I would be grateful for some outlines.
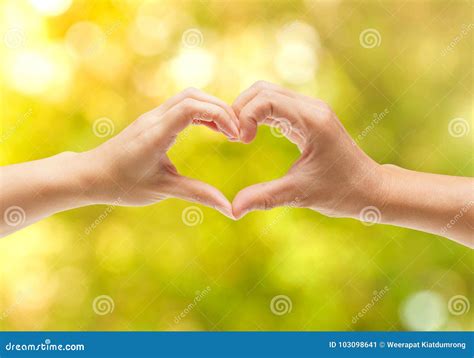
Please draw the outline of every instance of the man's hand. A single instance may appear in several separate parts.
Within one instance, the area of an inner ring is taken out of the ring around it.
[[[270,182],[253,185],[239,192],[233,202],[233,212],[236,219],[255,209],[268,209],[278,206],[287,205],[311,208],[329,216],[350,217],[369,222],[389,224],[416,229],[448,237],[466,246],[474,247],[473,229],[474,225],[474,181],[470,178],[431,174],[407,170],[393,165],[379,165],[370,158],[355,144],[331,109],[322,101],[298,94],[267,82],[257,82],[237,98],[232,107],[239,118],[242,141],[249,143],[255,138],[258,124],[266,124],[279,127],[291,142],[296,144],[303,154],[284,177]]]
[[[238,193],[233,202],[233,213],[237,219],[252,210],[265,209],[287,205],[311,208],[329,216],[358,217],[361,209],[379,202],[381,183],[379,174],[380,166],[357,147],[329,106],[320,100],[301,95],[267,82],[257,82],[238,97],[232,106],[239,119],[241,131],[241,140],[247,143],[255,138],[258,124],[265,124],[279,127],[288,139],[297,145],[302,155],[285,176],[276,180],[247,187]]]

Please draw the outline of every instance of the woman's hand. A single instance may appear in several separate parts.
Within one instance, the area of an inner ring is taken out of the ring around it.
[[[191,124],[201,124],[223,133],[231,140],[237,140],[239,135],[237,119],[232,109],[221,100],[195,89],[188,89],[173,97],[157,108],[140,116],[137,120],[115,137],[89,152],[83,153],[81,160],[89,164],[90,182],[88,189],[89,194],[96,202],[109,203],[116,201],[119,196],[123,205],[145,205],[152,204],[167,198],[174,197],[200,203],[215,208],[228,216],[232,215],[230,203],[220,191],[206,183],[180,175],[165,153],[173,144],[178,133]]]
[[[0,236],[5,236],[52,214],[74,208],[95,204],[148,205],[170,197],[180,198],[210,206],[220,211],[227,216],[232,217],[231,205],[222,193],[206,183],[179,175],[166,154],[179,132],[192,123],[205,125],[210,128],[223,133],[232,140],[237,140],[239,135],[237,118],[231,108],[220,100],[194,89],[188,89],[167,101],[157,108],[141,116],[118,135],[94,149],[83,153],[66,152],[47,158],[30,162],[0,167],[0,184],[2,191],[0,198],[0,212],[3,220],[0,220]]]

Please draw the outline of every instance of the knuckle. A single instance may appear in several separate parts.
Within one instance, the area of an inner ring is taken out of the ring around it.
[[[140,115],[131,125],[132,128],[138,128],[152,124],[159,121],[161,117],[159,114],[153,111],[150,111]]]
[[[334,122],[332,116],[329,112],[324,112],[320,114],[319,118],[317,118],[317,120],[320,130],[324,133],[330,133],[333,131],[335,123]]]
[[[327,103],[325,102],[321,99],[317,98],[313,98],[313,100],[312,101],[315,106],[327,106]]]
[[[256,109],[260,117],[261,116],[265,116],[272,115],[274,106],[275,106],[275,92],[267,89],[262,91],[258,94]]]
[[[248,107],[246,107],[242,109],[238,118],[240,123],[243,119],[249,118],[247,117],[252,117],[252,113],[250,108]]]
[[[275,92],[270,89],[264,89],[259,93],[259,97],[264,100],[268,101],[274,98],[275,94]]]
[[[212,118],[214,119],[225,118],[225,117],[227,114],[222,108],[218,107],[215,111],[211,111]]]
[[[186,98],[181,101],[180,105],[183,112],[188,113],[192,111],[195,107],[195,105],[196,101],[190,98]]]
[[[191,97],[196,95],[200,92],[199,91],[197,88],[193,87],[187,87],[182,93],[184,97]]]
[[[134,125],[141,123],[150,121],[151,116],[149,112],[142,114],[138,117],[136,121],[131,124]]]
[[[269,82],[262,80],[258,80],[251,86],[254,88],[261,90],[268,88],[270,84]]]
[[[275,207],[275,202],[273,198],[271,196],[265,195],[262,199],[262,209],[265,210],[269,210]]]
[[[219,109],[213,110],[215,109],[206,109],[205,111],[197,115],[199,117],[204,120],[214,120],[219,118],[220,116]]]
[[[311,127],[319,131],[323,131],[324,132],[331,129],[333,121],[333,112],[331,108],[327,104],[322,102],[316,106],[309,109],[305,111],[304,115],[307,120],[306,121]]]
[[[326,120],[331,118],[333,113],[332,110],[329,105],[323,102],[318,106],[318,110],[321,117],[321,118]]]

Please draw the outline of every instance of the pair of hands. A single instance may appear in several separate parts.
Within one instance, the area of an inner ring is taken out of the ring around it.
[[[216,98],[194,89],[187,90],[170,99],[159,107],[141,116],[118,135],[91,151],[80,153],[65,152],[48,158],[0,167],[0,180],[3,190],[0,196],[0,236],[4,236],[55,213],[79,207],[96,204],[148,205],[173,196],[204,204],[215,208],[231,218],[237,219],[251,211],[285,205],[310,208],[329,216],[350,217],[373,223],[381,223],[411,228],[448,237],[470,247],[474,247],[473,233],[474,223],[474,180],[470,178],[417,172],[390,165],[379,165],[359,149],[330,108],[323,102],[265,82],[258,82],[240,95],[231,107]],[[272,181],[253,185],[240,191],[231,204],[221,192],[206,183],[179,175],[166,154],[179,132],[192,123],[201,124],[224,134],[231,140],[249,143],[255,138],[258,125],[263,124],[280,127],[287,138],[299,148],[302,154],[285,176]]]
[[[236,219],[240,218],[250,211],[287,205],[310,208],[330,216],[358,217],[361,209],[374,203],[380,195],[380,166],[371,159],[357,147],[331,109],[324,102],[291,91],[276,85],[260,81],[242,93],[231,106],[219,99],[195,89],[188,89],[171,98],[160,106],[142,115],[118,135],[91,151],[81,154],[88,168],[84,186],[91,202],[111,204],[121,197],[121,204],[134,206],[152,204],[171,197],[176,197],[213,207],[229,217]],[[200,124],[222,133],[232,141],[250,142],[255,138],[258,125],[263,124],[280,127],[284,135],[300,149],[301,156],[284,177],[272,181],[253,185],[240,191],[231,204],[221,192],[209,184],[180,175],[166,154],[178,134],[190,124]]]

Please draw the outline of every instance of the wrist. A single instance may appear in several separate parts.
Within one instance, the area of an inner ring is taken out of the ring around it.
[[[91,151],[82,153],[70,152],[64,152],[51,157],[34,162],[32,162],[31,173],[29,178],[30,184],[36,194],[38,201],[42,201],[48,204],[51,212],[57,212],[80,207],[97,204],[107,204],[116,201],[118,194],[114,197],[114,193],[112,189],[117,187],[115,183],[110,183],[109,177],[104,171],[97,159],[97,153]]]
[[[94,150],[78,153],[74,153],[75,157],[74,160],[76,163],[77,179],[82,191],[81,197],[91,205],[94,204],[108,204],[114,202],[117,198],[120,188],[117,188],[117,184],[110,179],[110,175],[108,175],[106,166],[101,163],[99,159],[101,156]]]
[[[382,213],[380,222],[387,224],[394,224],[397,213],[403,211],[403,205],[405,205],[406,200],[400,191],[400,187],[407,186],[409,185],[409,179],[407,176],[407,170],[392,164],[384,164],[380,166],[380,175],[382,184],[380,190],[380,197],[378,201],[378,207]]]
[[[393,183],[395,178],[394,174],[400,170],[401,168],[391,164],[379,164],[377,168],[377,174],[378,180],[377,189],[374,193],[374,200],[375,204],[380,210],[384,210],[390,203],[390,199],[393,188]]]
[[[390,180],[384,166],[372,161],[370,165],[366,166],[360,175],[354,175],[354,183],[352,191],[353,195],[349,196],[347,201],[352,209],[351,208],[351,214],[347,215],[358,220],[366,221],[366,219],[372,220],[373,217],[377,222],[381,222],[381,213],[386,205],[387,203],[387,195],[390,190]]]
[[[48,203],[53,211],[61,211],[69,209],[94,204],[93,200],[86,195],[84,190],[83,175],[83,166],[81,163],[79,154],[74,152],[64,152],[54,156],[33,163],[31,179],[32,186],[37,188],[36,190],[39,199],[44,198]]]

